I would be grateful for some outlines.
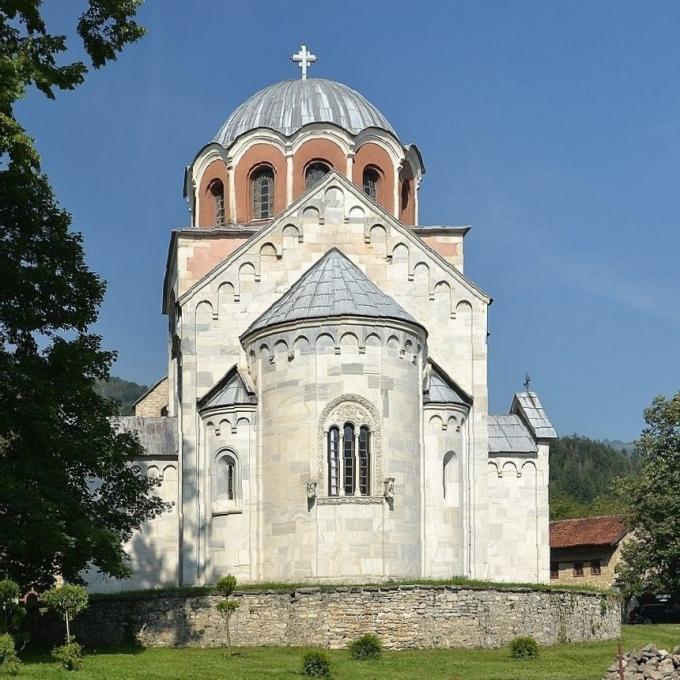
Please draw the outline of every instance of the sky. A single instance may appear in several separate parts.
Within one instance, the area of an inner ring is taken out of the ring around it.
[[[182,196],[183,169],[242,101],[264,86],[300,75],[289,57],[304,41],[318,58],[309,75],[342,81],[362,93],[387,116],[403,142],[418,145],[427,167],[420,194],[420,224],[472,225],[465,242],[465,272],[495,299],[489,310],[489,411],[505,414],[527,371],[559,433],[628,440],[640,435],[644,409],[658,393],[670,396],[680,388],[680,1],[483,0],[398,2],[393,0],[293,3],[271,1],[147,0],[139,15],[149,34],[102,70],[90,73],[86,84],[51,101],[32,91],[16,109],[20,120],[35,140],[59,201],[73,216],[73,227],[83,234],[87,263],[109,283],[96,330],[119,355],[112,374],[149,385],[166,373],[166,320],[161,313],[161,288],[171,229],[189,225],[188,207]],[[48,28],[72,36],[72,57],[81,57],[72,28],[81,2],[45,1]]]

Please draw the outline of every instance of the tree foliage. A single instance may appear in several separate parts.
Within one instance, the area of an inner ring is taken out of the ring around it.
[[[41,602],[61,616],[64,619],[66,631],[66,643],[68,646],[71,642],[70,627],[70,622],[79,614],[87,608],[89,599],[87,592],[82,586],[67,583],[60,586],[52,588],[41,595]]]
[[[636,444],[636,450],[641,462],[639,475],[627,485],[626,494],[629,512],[628,521],[633,536],[623,547],[623,562],[619,569],[619,580],[629,593],[635,594],[669,592],[680,593],[680,391],[670,399],[658,396],[644,413],[646,426]]]
[[[620,494],[621,486],[618,479],[635,476],[638,464],[637,457],[623,448],[615,448],[607,443],[576,435],[559,438],[550,444],[550,514],[552,519],[614,514],[622,513],[625,507]]]
[[[101,338],[88,330],[97,317],[105,283],[85,265],[81,235],[70,231],[71,216],[57,204],[32,141],[15,116],[14,106],[32,85],[51,99],[57,90],[72,89],[83,82],[89,66],[81,62],[58,63],[67,48],[66,36],[50,34],[41,13],[41,0],[0,0],[0,262],[0,506],[0,572],[22,584],[51,585],[57,572],[74,582],[88,563],[113,576],[129,574],[121,544],[145,520],[163,510],[163,502],[149,493],[154,484],[139,476],[128,464],[142,451],[134,436],[113,432],[108,417],[115,406],[95,391],[96,382],[107,379],[114,353],[102,349]],[[126,44],[140,37],[144,30],[134,21],[138,0],[88,0],[76,28],[95,69],[105,65]]]
[[[226,575],[217,580],[215,590],[217,595],[221,596],[223,599],[217,604],[216,609],[225,621],[228,649],[228,655],[232,654],[230,625],[232,616],[240,606],[239,602],[230,598],[235,591],[237,583],[236,577],[232,575]]]

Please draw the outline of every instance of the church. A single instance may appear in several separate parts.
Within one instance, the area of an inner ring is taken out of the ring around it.
[[[157,493],[171,504],[170,511],[144,525],[126,545],[134,575],[123,582],[88,573],[91,590],[107,591],[214,583],[223,574],[234,574],[239,582],[360,583],[455,577],[532,583],[549,581],[548,476],[549,443],[556,435],[536,393],[528,389],[508,397],[508,414],[489,415],[487,380],[487,317],[491,296],[464,274],[465,226],[419,224],[419,189],[426,170],[418,146],[404,143],[386,117],[362,95],[344,84],[307,75],[316,57],[303,46],[293,58],[302,76],[266,87],[242,103],[188,165],[183,178],[191,225],[171,231],[161,307],[167,318],[167,375],[136,402],[134,416],[115,418],[118,429],[137,432],[147,454],[136,463],[141,473],[158,479]]]

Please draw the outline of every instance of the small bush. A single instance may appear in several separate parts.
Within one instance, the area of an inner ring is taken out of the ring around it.
[[[83,661],[82,650],[81,645],[73,641],[72,642],[53,648],[51,654],[52,658],[56,661],[61,664],[63,668],[69,671],[76,671],[81,669]]]
[[[377,635],[370,633],[358,638],[349,644],[348,648],[352,657],[357,660],[366,660],[379,658],[382,653],[382,644]]]
[[[14,675],[18,673],[20,663],[16,654],[15,646],[13,638],[9,634],[5,633],[6,634],[0,634],[0,673],[6,673]]]
[[[515,659],[527,660],[536,658],[539,653],[539,645],[533,637],[529,636],[522,636],[512,640],[509,645],[511,657]]]
[[[331,677],[330,666],[330,662],[328,657],[325,653],[318,651],[314,651],[305,655],[303,661],[303,673],[306,677],[327,679]]]

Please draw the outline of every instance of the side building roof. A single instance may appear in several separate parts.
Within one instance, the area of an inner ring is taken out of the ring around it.
[[[248,375],[240,371],[235,364],[227,372],[205,395],[198,400],[198,406],[200,410],[239,404],[239,405],[256,404],[257,400],[254,386]]]
[[[513,400],[510,411],[511,413],[519,415],[529,428],[536,439],[553,439],[557,438],[557,434],[544,409],[536,392],[521,392],[515,394]]]
[[[554,521],[550,522],[550,548],[564,548],[582,546],[615,546],[628,532],[623,520],[617,516],[599,516],[601,517],[580,518]]]
[[[538,450],[536,444],[529,431],[517,415],[512,414],[508,415],[488,415],[488,446],[490,455],[536,454]]]

